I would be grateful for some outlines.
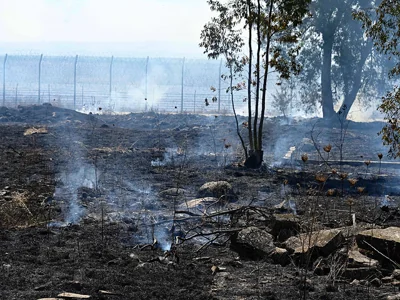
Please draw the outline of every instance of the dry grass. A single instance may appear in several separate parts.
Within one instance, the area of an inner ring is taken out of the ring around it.
[[[34,216],[30,210],[27,205],[29,198],[27,192],[13,192],[11,195],[11,200],[0,200],[0,227],[6,228],[20,226],[26,226],[30,224],[34,220]]]

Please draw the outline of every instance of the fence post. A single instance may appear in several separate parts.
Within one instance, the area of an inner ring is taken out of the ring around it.
[[[184,56],[182,63],[182,70],[181,87],[181,113],[183,113],[183,99],[184,83],[184,70],[185,62],[185,58]]]
[[[43,54],[41,54],[39,61],[38,78],[38,104],[40,104],[41,94],[41,65],[43,57]]]
[[[76,86],[77,72],[77,68],[78,56],[77,54],[75,58],[74,69],[74,110],[76,110]]]
[[[220,113],[221,97],[221,77],[222,73],[221,75],[222,67],[222,59],[220,60],[219,73],[219,78],[218,95],[218,113]]]
[[[8,54],[5,54],[5,56],[3,66],[3,106],[5,106],[5,98],[6,90],[5,92],[6,84],[6,64],[8,56]]]
[[[109,84],[109,97],[111,101],[112,87],[112,78],[113,62],[114,58],[112,55],[110,65]]]
[[[147,111],[147,105],[148,89],[148,69],[149,59],[149,55],[146,60],[145,77],[145,111]]]

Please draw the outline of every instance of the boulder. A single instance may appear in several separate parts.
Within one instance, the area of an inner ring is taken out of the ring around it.
[[[232,237],[231,242],[231,248],[239,254],[241,258],[257,260],[263,259],[267,257],[275,251],[276,249],[273,243],[274,237],[264,230],[260,229],[256,227],[249,227],[242,230]]]
[[[313,257],[323,256],[325,257],[329,255],[335,251],[342,243],[344,241],[344,237],[340,230],[336,229],[332,229],[326,230],[315,231],[311,233],[304,233],[297,236],[291,237],[284,242],[285,247],[289,252],[295,256],[302,256],[305,254],[312,254]]]
[[[400,227],[389,227],[385,229],[372,229],[366,230],[361,232],[356,235],[356,241],[359,248],[366,250],[373,253],[373,257],[377,259],[383,263],[387,263],[389,261],[383,256],[386,256],[395,262],[400,263]]]
[[[368,257],[364,255],[357,250],[350,250],[348,254],[349,262],[348,261],[349,267],[378,267],[379,263],[377,260]]]
[[[271,230],[271,234],[275,236],[277,240],[282,242],[286,240],[290,237],[295,235],[299,232],[300,228],[299,221],[299,217],[293,214],[274,214],[270,225]]]
[[[212,182],[208,182],[202,185],[199,189],[198,193],[198,197],[215,197],[223,201],[233,201],[237,200],[237,197],[233,191],[231,184],[226,181],[216,181]]]

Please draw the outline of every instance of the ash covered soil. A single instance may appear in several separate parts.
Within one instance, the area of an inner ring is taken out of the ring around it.
[[[400,223],[397,165],[388,159],[378,135],[382,123],[343,123],[327,124],[318,119],[292,120],[273,118],[265,120],[264,163],[260,169],[250,170],[243,167],[243,156],[236,134],[236,126],[233,116],[215,115],[161,114],[152,112],[117,115],[85,114],[48,105],[13,108],[0,107],[0,230],[0,299],[76,299],[88,297],[92,299],[367,299],[385,299],[400,292],[398,282],[391,275],[399,259],[359,250],[370,259],[354,266],[354,259],[349,259],[349,251],[358,251],[357,232],[363,229],[397,227]],[[309,256],[302,256],[285,244],[286,239],[306,232],[316,230],[341,230],[342,240],[326,251],[313,250]],[[342,158],[356,163],[348,165],[337,165],[342,153]],[[245,136],[245,118],[239,118],[239,128]],[[217,188],[203,187],[208,182],[217,182]],[[249,232],[257,232],[248,241],[244,235]],[[333,147],[329,153],[322,148],[329,144]],[[308,161],[303,163],[300,156],[308,154]],[[384,154],[381,163],[378,157],[379,152]],[[309,258],[305,268],[304,257]]]

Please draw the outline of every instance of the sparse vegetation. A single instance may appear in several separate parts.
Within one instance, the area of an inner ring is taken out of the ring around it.
[[[399,5],[386,1],[344,1],[340,7],[338,2],[279,0],[207,0],[215,15],[203,28],[201,45],[210,58],[224,57],[228,68],[228,90],[234,115],[163,114],[153,108],[144,112],[124,115],[109,114],[92,98],[97,114],[87,115],[46,104],[14,109],[0,109],[0,178],[0,299],[45,299],[49,297],[146,299],[390,299],[397,297],[400,280],[400,212],[399,164],[388,159],[377,133],[382,123],[357,123],[346,119],[352,104],[360,92],[374,94],[367,86],[368,77],[384,70],[364,70],[368,66],[375,66],[370,36],[381,42],[383,53],[398,56],[396,34]],[[309,96],[321,94],[324,119],[287,119],[287,107],[303,90],[298,90],[293,75],[308,76],[311,69],[300,65],[298,59],[306,54],[322,67],[305,82],[321,77],[320,91],[316,82],[309,86]],[[389,125],[381,131],[393,157],[398,156],[396,106],[392,96],[383,99],[389,114]],[[278,73],[280,88],[273,98],[275,106],[285,117],[266,118],[268,83],[272,71]],[[365,23],[367,37],[346,8],[359,9],[373,3],[373,17],[364,11],[355,15]],[[244,90],[248,93],[244,102],[249,114],[243,117],[236,113],[234,95]],[[316,50],[300,38],[312,29],[321,35],[312,37]],[[334,87],[340,90],[336,96],[345,102],[335,112],[332,100]],[[207,94],[203,105],[213,107],[221,99]]]
[[[288,158],[292,164],[290,168],[276,167],[255,171],[239,166],[234,152],[235,130],[229,131],[232,117],[191,116],[180,120],[186,115],[156,115],[152,113],[123,116],[101,115],[103,123],[120,125],[92,127],[92,120],[86,122],[62,122],[47,127],[47,134],[38,135],[35,148],[23,133],[26,128],[20,128],[16,136],[9,127],[3,132],[12,141],[11,148],[1,149],[7,160],[26,170],[10,176],[9,188],[0,189],[2,226],[13,232],[16,227],[22,228],[21,235],[34,231],[32,242],[42,243],[36,255],[45,263],[40,265],[41,270],[52,267],[52,260],[64,262],[72,254],[70,264],[63,269],[64,274],[91,283],[80,289],[68,288],[70,292],[95,295],[100,286],[88,277],[95,276],[96,282],[112,290],[112,286],[119,286],[115,276],[123,282],[130,281],[122,294],[129,295],[139,290],[137,279],[154,281],[155,276],[161,282],[169,282],[171,274],[186,284],[192,267],[203,282],[195,292],[203,299],[208,297],[203,294],[213,288],[211,295],[225,295],[229,299],[240,293],[234,283],[230,289],[218,289],[225,271],[235,278],[246,278],[240,292],[247,297],[272,295],[282,300],[294,295],[297,299],[311,299],[322,296],[327,289],[343,298],[347,297],[341,286],[346,282],[346,290],[354,291],[356,287],[349,284],[352,277],[347,274],[353,268],[349,253],[359,241],[355,242],[355,236],[370,224],[396,224],[398,219],[391,205],[381,210],[381,201],[373,189],[378,177],[364,176],[366,156],[359,158],[360,136],[369,138],[364,146],[369,151],[373,144],[371,134],[361,135],[349,125],[345,140],[340,142],[340,128],[320,130],[310,148],[300,148],[291,154],[299,160]],[[269,139],[279,139],[288,135],[295,146],[302,141],[302,137],[311,135],[308,129],[316,122],[304,121],[304,125],[280,125]],[[371,158],[368,174],[388,173],[382,161],[381,168],[373,163],[372,157],[379,158],[382,148],[377,148]],[[25,194],[23,204],[10,197],[17,185],[29,188],[32,194]],[[4,252],[18,253],[18,257],[30,256],[31,247],[12,250],[12,242],[5,244]],[[337,162],[349,156],[362,162],[358,167],[341,166]],[[15,278],[12,272],[1,275],[2,282],[9,283]],[[94,265],[100,269],[104,267],[109,273],[98,275],[91,273]],[[322,238],[333,238],[334,245],[327,248]],[[380,295],[383,291],[377,288],[370,288],[370,295]],[[269,276],[277,276],[277,281],[267,284]],[[214,148],[218,155],[219,165],[209,157],[215,157]],[[59,290],[59,284],[49,284],[51,290]],[[155,289],[160,295],[170,295],[162,289]],[[280,160],[284,153],[278,153],[274,160]],[[7,174],[13,174],[6,163]],[[176,130],[179,123],[185,130]],[[297,132],[285,131],[286,126]],[[392,256],[377,248],[383,255]],[[25,141],[21,144],[13,136]],[[294,248],[287,241],[294,240]],[[151,289],[142,290],[143,296]],[[41,172],[49,172],[44,178]],[[43,285],[47,279],[39,279]]]
[[[218,15],[205,25],[201,33],[201,44],[209,58],[216,59],[223,56],[230,73],[223,78],[229,79],[229,87],[227,91],[231,96],[233,112],[235,116],[237,133],[242,145],[246,159],[246,166],[253,168],[259,168],[263,160],[263,135],[269,74],[273,70],[279,73],[281,79],[289,79],[292,74],[299,74],[301,67],[296,61],[296,55],[299,51],[301,32],[298,28],[308,10],[310,0],[294,1],[279,0],[265,1],[236,0],[222,1],[208,0],[209,8]],[[234,90],[247,90],[247,112],[248,118],[247,122],[248,140],[244,141],[241,133],[233,99]]]

